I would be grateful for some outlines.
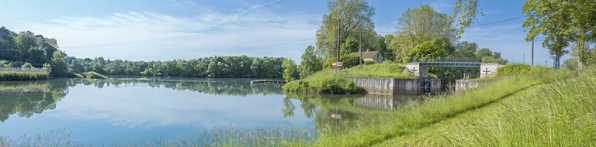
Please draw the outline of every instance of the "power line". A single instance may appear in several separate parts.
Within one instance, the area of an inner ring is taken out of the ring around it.
[[[523,18],[528,17],[526,16],[520,16],[522,17],[517,17],[503,20],[492,22],[482,24],[469,26],[467,27],[474,27],[488,25],[498,23],[509,21]]]
[[[481,24],[469,26],[467,27],[476,27],[481,26],[494,24],[499,23],[515,20],[527,17],[528,16],[522,16],[518,17],[502,20],[497,21],[493,22],[492,22]],[[378,32],[376,33],[382,33],[387,34],[396,33],[394,32]],[[512,29],[508,30],[506,31],[509,31],[514,30]]]
[[[304,39],[302,40],[295,41],[291,42],[288,42],[277,44],[266,46],[255,48],[246,50],[231,52],[227,53],[223,53],[214,55],[211,56],[216,56],[228,54],[235,53],[250,51],[256,50],[263,49],[276,46],[290,44],[300,42],[311,40],[315,40],[313,39]]]

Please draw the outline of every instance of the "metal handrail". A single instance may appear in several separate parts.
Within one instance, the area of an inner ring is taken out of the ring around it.
[[[407,60],[409,62],[407,63],[425,62],[482,62],[482,59],[480,58],[465,58],[447,57],[439,57],[437,58],[415,58]]]

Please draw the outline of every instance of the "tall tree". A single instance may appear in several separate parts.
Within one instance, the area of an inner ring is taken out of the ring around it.
[[[338,45],[337,40],[339,34],[340,44],[345,42],[346,38],[359,38],[360,33],[359,33],[362,28],[363,47],[365,48],[372,47],[376,39],[376,34],[374,31],[374,24],[372,21],[372,17],[375,13],[375,8],[371,6],[364,0],[336,0],[328,2],[329,14],[324,14],[321,27],[317,30],[316,35],[317,39],[316,44],[316,53],[325,58],[336,57],[338,50]],[[342,33],[338,34],[338,26],[341,32]]]
[[[472,24],[475,19],[477,14],[478,14],[478,1],[480,0],[456,0],[455,7],[453,10],[453,13],[451,17],[453,21],[451,21],[455,24],[452,26],[457,27],[459,27],[457,35],[457,38],[460,38],[463,33],[465,32],[463,28],[468,27]],[[484,13],[480,12],[481,16],[482,16],[486,15]]]
[[[293,73],[295,73],[297,68],[296,65],[292,59],[291,59],[288,58],[283,60],[282,67],[284,72],[283,73],[283,78],[287,81],[285,82],[290,82],[294,80],[295,79],[293,75],[296,75]]]
[[[578,61],[578,68],[582,68],[585,66],[586,62],[585,50],[589,49],[588,42],[592,42],[596,41],[596,27],[596,14],[596,1],[592,0],[570,0],[564,3],[564,5],[568,5],[569,9],[567,9],[570,13],[572,32],[572,38],[575,46],[571,49],[576,53],[571,54],[576,57]]]
[[[546,36],[542,44],[544,47],[548,48],[552,59],[554,59],[556,64],[560,65],[560,58],[565,54],[569,53],[569,51],[564,49],[569,46],[569,42],[572,38],[571,33],[571,11],[567,10],[572,6],[568,4],[569,0],[527,0],[522,7],[523,14],[529,15],[522,25],[525,28],[530,28],[526,37],[526,41],[530,41],[539,34]]]
[[[60,51],[59,51],[52,53],[54,54],[50,64],[51,66],[51,70],[50,74],[53,76],[66,76],[67,72],[68,74],[68,69],[67,64],[65,60],[66,54]]]
[[[422,42],[429,41],[435,38],[444,38],[451,42],[455,42],[456,38],[456,32],[451,25],[451,18],[447,14],[436,12],[433,8],[428,5],[421,5],[419,8],[409,9],[402,13],[398,21],[398,30],[392,40],[389,46],[396,54],[396,60],[403,60],[406,56],[410,49],[412,49]]]
[[[314,52],[315,48],[311,45],[309,45],[305,50],[301,57],[302,60],[299,66],[299,74],[301,79],[303,79],[315,72],[323,69],[322,60],[314,54]]]
[[[479,47],[478,47],[477,43],[473,42],[470,43],[466,41],[461,41],[463,42],[458,43],[455,47],[457,55],[455,56],[461,57],[465,57],[463,58],[470,57],[476,57],[475,54]]]

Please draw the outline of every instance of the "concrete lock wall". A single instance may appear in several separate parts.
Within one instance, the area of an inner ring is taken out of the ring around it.
[[[461,80],[456,80],[456,82],[455,91],[464,90],[470,88],[477,88],[481,85],[482,85],[489,81],[477,81]]]
[[[350,77],[346,77],[346,79],[354,81],[355,84],[362,87],[369,93],[373,94],[394,95],[416,95],[420,94],[420,79],[405,79],[383,78],[364,78]],[[431,94],[436,94],[440,93],[441,83],[440,79],[431,79],[432,84],[431,87]]]

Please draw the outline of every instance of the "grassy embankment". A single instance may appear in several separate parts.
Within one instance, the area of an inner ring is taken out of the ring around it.
[[[79,74],[75,73],[75,76],[79,78],[97,79],[107,79],[108,77],[104,75],[102,75],[93,71],[89,71],[91,72],[87,72]]]
[[[0,81],[19,81],[40,80],[44,80],[48,79],[48,72],[45,71],[41,69],[31,69],[11,68],[1,68],[0,71]]]
[[[463,146],[596,146],[596,121],[595,117],[596,107],[596,88],[594,84],[596,80],[596,67],[591,67],[578,72],[569,72],[567,76],[555,77],[551,83],[531,88],[487,107],[472,111],[403,136],[397,137],[382,143],[378,146],[398,146],[402,145],[423,146],[446,146],[450,145]]]
[[[457,116],[468,111],[477,109],[508,97],[533,86],[552,82],[556,79],[564,79],[573,75],[564,72],[544,71],[537,70],[534,72],[528,72],[527,75],[519,76],[510,76],[478,89],[471,89],[451,95],[443,95],[436,98],[429,99],[422,103],[396,112],[370,121],[350,122],[355,124],[356,127],[340,129],[333,129],[333,131],[321,131],[319,137],[314,145],[319,146],[367,146],[376,144],[392,138],[398,137],[416,132],[416,131]]]
[[[304,79],[293,81],[284,85],[283,88],[286,91],[292,92],[309,93],[343,93],[347,92],[354,93],[360,93],[365,92],[363,88],[354,84],[353,81],[348,80],[344,77],[375,77],[398,78],[416,78],[416,76],[402,73],[404,67],[397,64],[376,64],[372,65],[362,65],[351,68],[345,69],[341,69],[337,74],[335,69],[328,69],[321,71],[315,73],[309,76]]]

